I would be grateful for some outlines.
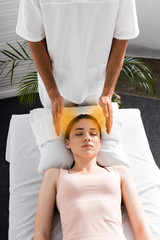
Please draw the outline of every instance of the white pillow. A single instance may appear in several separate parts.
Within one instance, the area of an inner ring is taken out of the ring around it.
[[[70,150],[66,148],[64,137],[66,127],[71,120],[75,117],[80,114],[90,114],[95,117],[98,121],[101,127],[102,133],[102,142],[100,151],[97,157],[97,162],[102,166],[108,166],[122,164],[129,167],[125,154],[123,150],[122,141],[122,123],[118,113],[118,107],[117,103],[112,103],[113,107],[113,124],[111,132],[108,136],[105,126],[105,120],[102,109],[99,105],[72,107],[68,108],[64,106],[63,115],[61,121],[61,131],[59,136],[56,135],[54,127],[51,113],[51,109],[40,108],[30,111],[30,122],[41,156],[40,162],[38,168],[38,173],[44,173],[47,169],[52,167],[69,169],[71,166],[74,160],[73,156]]]

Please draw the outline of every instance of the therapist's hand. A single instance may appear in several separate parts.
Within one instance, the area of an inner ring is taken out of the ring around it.
[[[60,132],[60,121],[63,114],[63,110],[65,103],[64,98],[58,93],[60,92],[54,92],[53,96],[52,94],[51,103],[51,111],[53,119],[53,122],[57,136],[59,136]]]
[[[113,115],[112,102],[112,98],[108,96],[102,95],[99,98],[99,104],[102,108],[104,116],[106,120],[106,130],[108,134],[110,134],[113,122]]]

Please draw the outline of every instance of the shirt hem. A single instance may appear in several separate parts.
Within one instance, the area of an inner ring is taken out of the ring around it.
[[[113,38],[121,40],[130,39],[132,39],[137,38],[140,32],[139,29],[138,31],[131,34],[125,35],[126,34],[122,35],[115,35],[117,34],[113,35]]]
[[[36,37],[28,36],[28,35],[21,32],[16,28],[16,34],[24,39],[28,41],[34,42],[38,42],[44,39],[45,38],[45,34],[40,35],[42,36]]]

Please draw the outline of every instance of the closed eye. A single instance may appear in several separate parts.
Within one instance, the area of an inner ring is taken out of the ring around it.
[[[76,136],[80,136],[84,134],[82,133],[77,134],[79,133],[75,134]],[[95,136],[98,134],[96,133],[90,133],[90,135]]]

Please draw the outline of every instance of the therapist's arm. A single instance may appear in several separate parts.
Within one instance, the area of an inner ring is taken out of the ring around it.
[[[113,94],[114,92],[118,77],[121,71],[121,69],[123,65],[125,54],[127,46],[128,40],[121,40],[113,38],[112,44],[109,57],[107,66],[106,71],[105,81],[102,93],[99,99],[99,103],[102,108],[104,115],[106,118],[106,123],[107,133],[110,133],[112,127],[113,119],[113,112],[111,103]]]
[[[64,99],[60,94],[53,75],[51,60],[48,53],[45,39],[42,40],[38,42],[32,42],[28,41],[28,43],[32,56],[35,66],[41,77],[43,81],[50,99],[51,101],[51,112],[52,110],[53,121],[57,135],[59,134],[60,128],[60,116],[62,115],[63,111],[64,103]]]

